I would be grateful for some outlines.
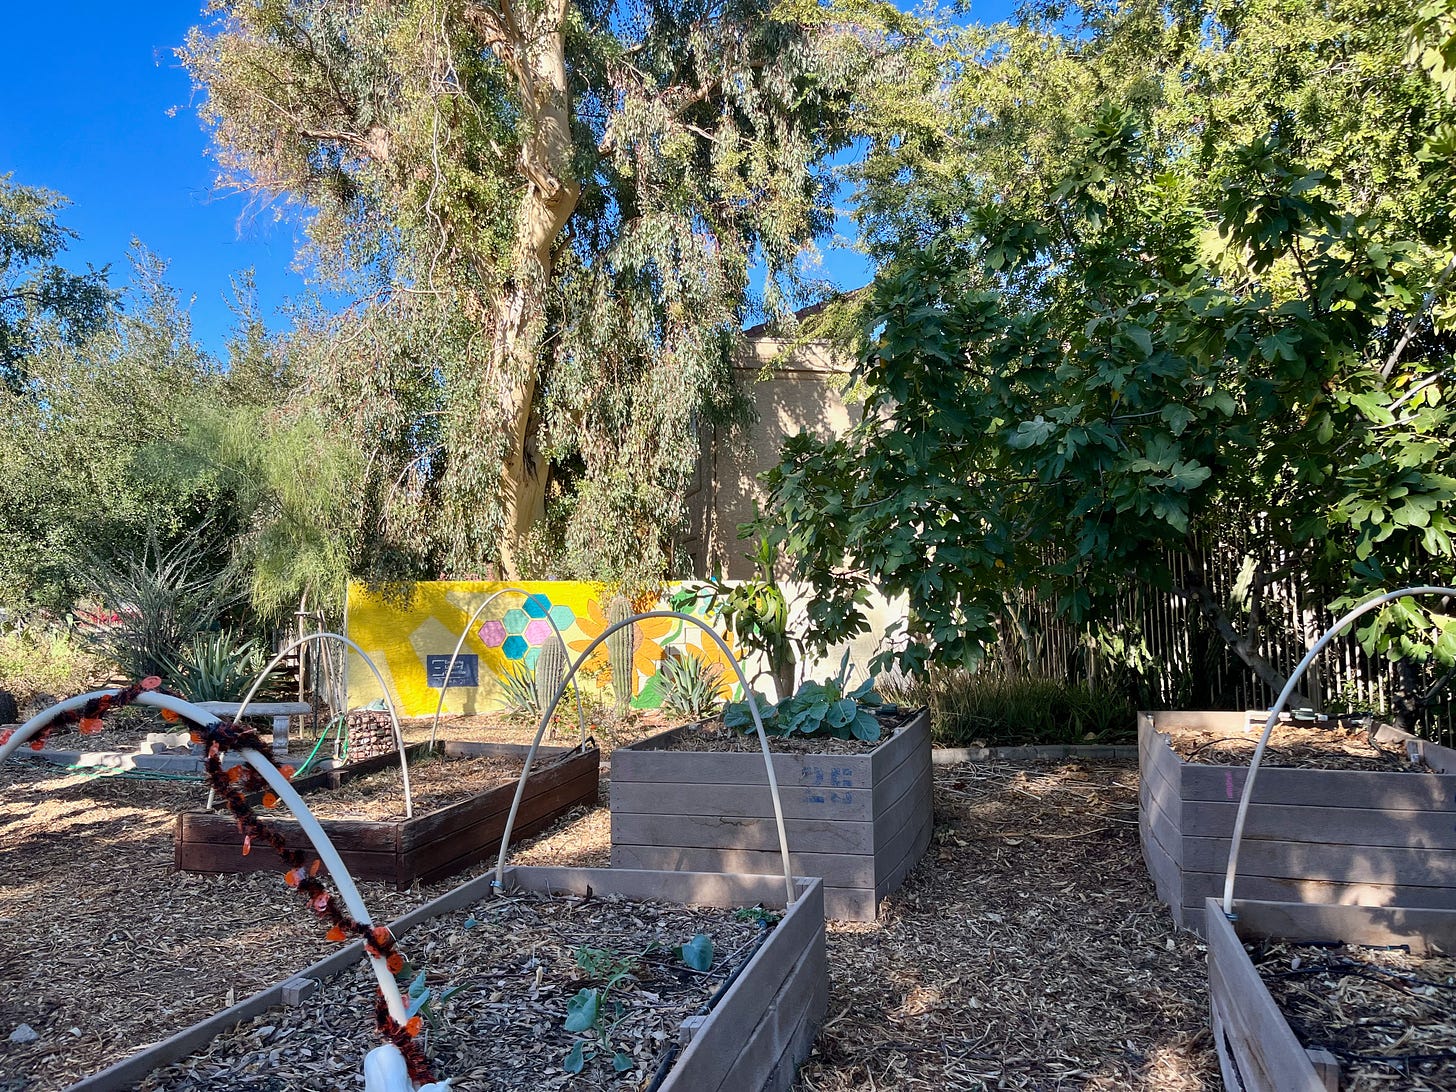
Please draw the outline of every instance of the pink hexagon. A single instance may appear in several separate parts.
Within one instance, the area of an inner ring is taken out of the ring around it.
[[[487,647],[501,647],[507,635],[506,630],[501,621],[495,620],[488,620],[482,624],[478,631],[478,635],[482,643]]]
[[[546,618],[539,618],[531,621],[524,629],[524,635],[527,641],[534,645],[542,645],[552,633],[551,624]]]

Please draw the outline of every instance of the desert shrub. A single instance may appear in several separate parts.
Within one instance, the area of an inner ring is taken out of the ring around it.
[[[116,664],[122,673],[134,679],[157,674],[176,684],[173,673],[196,638],[217,632],[241,607],[243,596],[240,580],[211,561],[205,551],[202,533],[195,534],[164,550],[153,540],[137,554],[112,558],[90,555],[81,574],[92,598],[102,607],[97,618],[77,630],[84,647]]]
[[[1084,683],[1071,684],[1047,678],[937,670],[924,677],[892,681],[881,679],[880,688],[886,700],[908,705],[928,705],[931,711],[933,739],[938,746],[1104,743],[1136,739],[1136,709],[1122,693]]]
[[[242,638],[228,629],[213,633],[195,634],[176,656],[167,660],[167,675],[174,685],[191,701],[241,701],[265,662],[265,649],[254,640]]]

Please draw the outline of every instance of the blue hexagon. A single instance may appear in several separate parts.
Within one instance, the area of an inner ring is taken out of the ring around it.
[[[555,605],[550,608],[549,615],[563,634],[574,624],[575,620],[574,614],[570,607],[563,605]]]
[[[515,607],[505,612],[502,620],[508,633],[519,634],[523,633],[530,619],[524,611]]]
[[[529,647],[524,637],[517,635],[511,635],[506,638],[501,647],[503,653],[509,660],[521,660],[525,655]]]
[[[540,656],[541,651],[539,647],[530,647],[524,656],[523,661],[527,667],[534,671]]]
[[[534,593],[526,596],[523,606],[524,611],[533,618],[544,618],[551,607],[550,599],[539,593]]]

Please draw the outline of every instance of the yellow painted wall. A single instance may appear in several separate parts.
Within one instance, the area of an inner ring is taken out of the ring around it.
[[[441,690],[430,685],[427,670],[428,657],[449,657],[472,615],[484,603],[491,602],[470,626],[460,654],[477,656],[477,685],[448,687],[443,711],[456,714],[497,711],[506,707],[500,679],[508,670],[532,677],[541,645],[553,634],[549,618],[559,627],[573,661],[607,628],[606,611],[611,594],[604,585],[565,581],[524,582],[440,581],[414,583],[403,594],[381,594],[359,583],[349,586],[345,632],[375,662],[401,716],[429,716],[435,713]],[[633,704],[639,708],[659,705],[662,697],[654,677],[667,648],[684,649],[722,667],[725,679],[733,675],[720,651],[697,626],[674,619],[651,619],[636,626],[633,655]],[[350,649],[348,657],[348,698],[351,709],[370,704],[384,694],[365,661]],[[609,659],[605,642],[595,650],[578,674],[584,693],[613,694]]]

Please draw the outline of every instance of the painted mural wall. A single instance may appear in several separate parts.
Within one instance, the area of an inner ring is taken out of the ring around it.
[[[442,581],[415,583],[398,592],[382,593],[359,583],[350,585],[346,610],[346,634],[376,662],[402,716],[433,716],[451,654],[473,613],[489,600],[489,604],[470,626],[445,690],[444,713],[469,715],[510,709],[509,678],[531,680],[543,647],[559,630],[573,662],[606,627],[611,590],[606,585],[568,581],[522,582]],[[633,708],[657,708],[664,701],[657,670],[668,652],[695,656],[721,669],[725,697],[733,672],[720,650],[697,626],[674,619],[651,619],[635,626],[629,676]],[[578,674],[584,693],[614,700],[617,685],[605,642],[596,650]],[[349,707],[359,708],[383,697],[378,684],[362,660],[350,650],[347,676]],[[731,635],[719,624],[718,630],[732,646]],[[662,600],[650,609],[668,609]]]

